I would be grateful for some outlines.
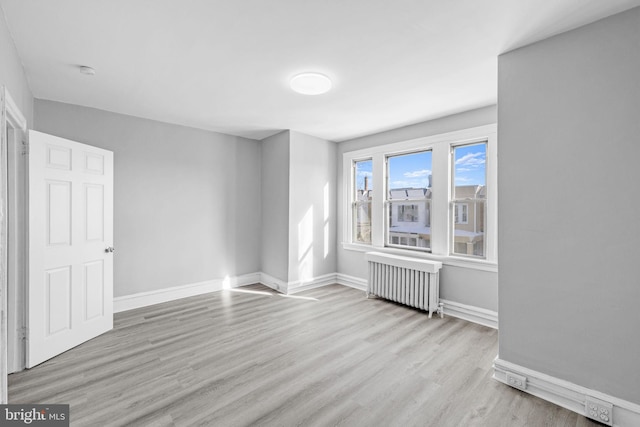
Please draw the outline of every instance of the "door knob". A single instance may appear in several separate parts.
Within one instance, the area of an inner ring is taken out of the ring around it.
[[[105,249],[105,253],[113,253],[115,250],[115,248],[113,247],[109,247]]]

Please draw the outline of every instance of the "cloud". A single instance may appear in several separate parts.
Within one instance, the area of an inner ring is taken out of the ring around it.
[[[455,183],[456,185],[461,184],[467,184],[473,181],[473,179],[465,177],[456,177],[455,179]]]
[[[428,184],[428,180],[424,179],[418,180],[417,178],[412,180],[397,180],[391,182],[392,188],[426,188]]]
[[[465,155],[459,159],[454,163],[457,165],[464,166],[477,167],[481,165],[485,164],[486,160],[485,159],[485,152],[479,152],[477,153],[469,153]]]
[[[457,168],[456,171],[459,172],[467,172],[473,170],[470,168]]]
[[[426,177],[432,173],[432,171],[430,170],[416,170],[418,171],[406,172],[403,175],[407,178],[415,178]]]

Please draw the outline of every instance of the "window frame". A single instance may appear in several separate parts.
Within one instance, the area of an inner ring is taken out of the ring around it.
[[[366,148],[343,153],[343,187],[344,200],[342,236],[342,247],[347,250],[366,252],[372,250],[412,257],[437,260],[449,265],[464,267],[487,271],[497,272],[497,124],[491,124],[457,131]],[[431,252],[411,249],[405,246],[387,245],[386,238],[388,225],[386,207],[387,176],[386,161],[388,156],[408,154],[427,150],[432,150],[431,245]],[[452,253],[453,216],[452,211],[452,147],[486,142],[486,170],[485,257],[481,258]],[[372,160],[371,244],[362,244],[351,240],[353,223],[351,203],[355,189],[354,176],[351,172],[354,160]]]
[[[395,203],[399,203],[404,202],[418,205],[428,199],[422,198],[408,197],[404,199],[393,199],[389,198],[390,187],[389,182],[389,159],[393,157],[405,156],[415,154],[427,152],[431,152],[432,160],[433,165],[433,151],[431,148],[390,153],[386,154],[384,160],[384,235],[384,243],[385,247],[389,247],[415,251],[431,252],[431,247],[426,248],[417,246],[418,237],[410,237],[416,241],[416,246],[411,246],[407,244],[395,243],[391,241],[390,231],[389,227],[391,210],[390,207]],[[432,198],[429,199],[430,209],[432,209]]]
[[[357,200],[357,163],[371,161],[373,167],[373,161],[372,157],[365,157],[353,159],[351,161],[351,176],[350,193],[349,220],[353,222],[350,225],[352,233],[349,238],[352,243],[362,245],[371,246],[372,242],[356,242],[353,228],[355,224],[354,210],[361,202]],[[370,218],[371,224],[371,229],[373,229],[373,218]],[[367,203],[372,204],[372,201]],[[373,205],[371,209],[373,212]]]
[[[450,145],[450,171],[451,179],[449,204],[451,208],[451,218],[449,242],[449,254],[456,257],[473,258],[483,260],[487,258],[488,233],[487,230],[487,208],[489,203],[488,194],[485,196],[483,209],[484,211],[484,225],[485,229],[483,241],[483,250],[484,256],[480,256],[471,254],[463,254],[455,251],[455,231],[456,225],[468,225],[469,205],[474,203],[474,217],[476,216],[477,210],[477,199],[455,197],[455,149],[474,145],[485,144],[485,190],[488,190],[489,186],[488,169],[489,157],[488,153],[489,149],[489,139],[469,142],[456,143]],[[456,205],[465,205],[467,208],[467,222],[456,222],[455,209]]]

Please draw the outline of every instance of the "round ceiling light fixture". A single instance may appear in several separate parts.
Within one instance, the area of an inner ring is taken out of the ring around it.
[[[319,95],[327,92],[332,88],[332,83],[329,77],[319,73],[311,72],[306,72],[304,73],[298,74],[291,78],[290,85],[295,92],[306,95]]]
[[[87,66],[81,66],[79,67],[81,73],[87,75],[95,75],[96,72],[94,68]]]

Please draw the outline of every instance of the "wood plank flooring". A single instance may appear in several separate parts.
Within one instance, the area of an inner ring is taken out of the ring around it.
[[[334,285],[286,297],[258,284],[115,314],[115,329],[28,371],[9,376],[10,403],[70,403],[71,425],[76,426],[249,426],[593,426],[598,425],[579,415],[491,380],[492,362],[497,353],[497,331],[451,317],[428,319],[425,313],[382,300],[365,299],[362,291]]]

